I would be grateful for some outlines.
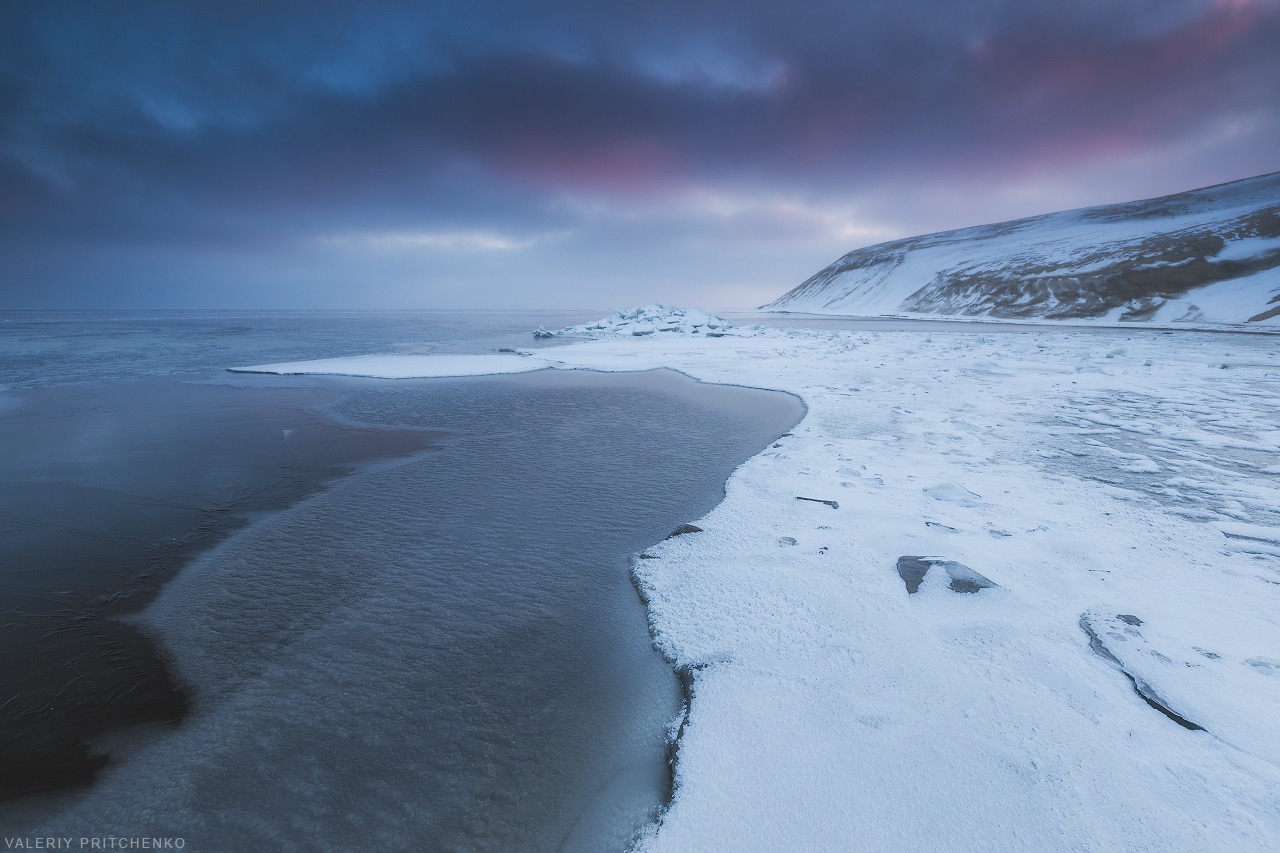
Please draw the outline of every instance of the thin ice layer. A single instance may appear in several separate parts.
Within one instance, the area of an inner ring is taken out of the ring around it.
[[[546,360],[513,354],[490,354],[375,355],[270,364],[231,368],[231,372],[294,375],[301,374],[324,375],[341,375],[395,379],[476,376],[526,372],[545,368],[550,364]]]

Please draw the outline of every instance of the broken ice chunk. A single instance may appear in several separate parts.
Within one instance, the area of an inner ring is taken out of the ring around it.
[[[949,587],[954,591],[960,593],[976,593],[984,589],[996,587],[995,583],[974,570],[960,563],[953,561],[944,561],[937,564],[943,566],[951,580]]]
[[[980,501],[981,496],[974,493],[959,484],[952,482],[948,482],[936,486],[925,488],[924,491],[936,500],[948,502],[970,507],[982,505]]]
[[[909,594],[916,593],[929,569],[936,565],[942,567],[951,579],[949,585],[952,591],[959,593],[976,593],[984,589],[993,588],[997,586],[994,582],[972,569],[958,562],[937,557],[919,556],[901,556],[897,562],[897,570],[904,583]]]
[[[1089,638],[1089,645],[1092,651],[1117,667],[1130,681],[1135,691],[1145,703],[1179,725],[1189,730],[1203,730],[1203,727],[1182,716],[1171,708],[1169,703],[1158,694],[1151,685],[1133,670],[1133,664],[1142,662],[1141,656],[1135,656],[1132,649],[1120,649],[1126,659],[1122,660],[1113,649],[1108,647],[1102,638],[1103,634],[1120,639],[1126,639],[1123,635],[1107,628],[1118,628],[1117,622],[1122,623],[1126,632],[1138,641],[1137,648],[1151,651],[1151,656],[1165,663],[1171,663],[1168,657],[1151,649],[1136,629],[1144,621],[1130,614],[1117,615],[1113,620],[1089,612],[1080,616],[1079,625]]]
[[[909,594],[917,593],[919,587],[933,562],[932,558],[916,556],[900,556],[897,561],[897,570],[904,583]]]

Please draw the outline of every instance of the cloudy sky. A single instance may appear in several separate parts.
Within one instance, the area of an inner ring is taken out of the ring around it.
[[[612,307],[655,300],[718,307],[754,305],[772,299],[850,249],[892,238],[1086,205],[1153,196],[1280,170],[1280,0],[791,0],[459,2],[8,2],[0,4],[0,307]]]

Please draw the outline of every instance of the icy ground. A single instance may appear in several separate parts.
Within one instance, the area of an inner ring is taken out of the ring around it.
[[[672,724],[679,741],[674,803],[642,846],[645,851],[835,850],[932,851],[1280,851],[1280,350],[1273,335],[1037,330],[1021,331],[769,332],[754,336],[614,335],[555,349],[556,366],[610,371],[673,367],[703,380],[791,391],[809,410],[796,430],[739,468],[727,485],[727,498],[689,533],[652,546],[634,564],[659,649],[692,680],[689,716]]]

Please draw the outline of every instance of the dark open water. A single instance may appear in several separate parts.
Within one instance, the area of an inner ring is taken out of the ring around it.
[[[699,384],[666,370],[635,375],[547,371],[510,377],[386,381],[226,374],[227,365],[372,352],[475,351],[532,343],[530,328],[583,322],[596,314],[211,312],[64,315],[0,313],[0,460],[0,574],[6,618],[0,654],[9,791],[0,815],[4,836],[181,836],[191,850],[351,849],[488,850],[623,849],[670,793],[664,729],[680,709],[677,680],[650,645],[643,607],[627,578],[630,556],[716,505],[731,470],[800,418],[800,404],[786,395]]]

